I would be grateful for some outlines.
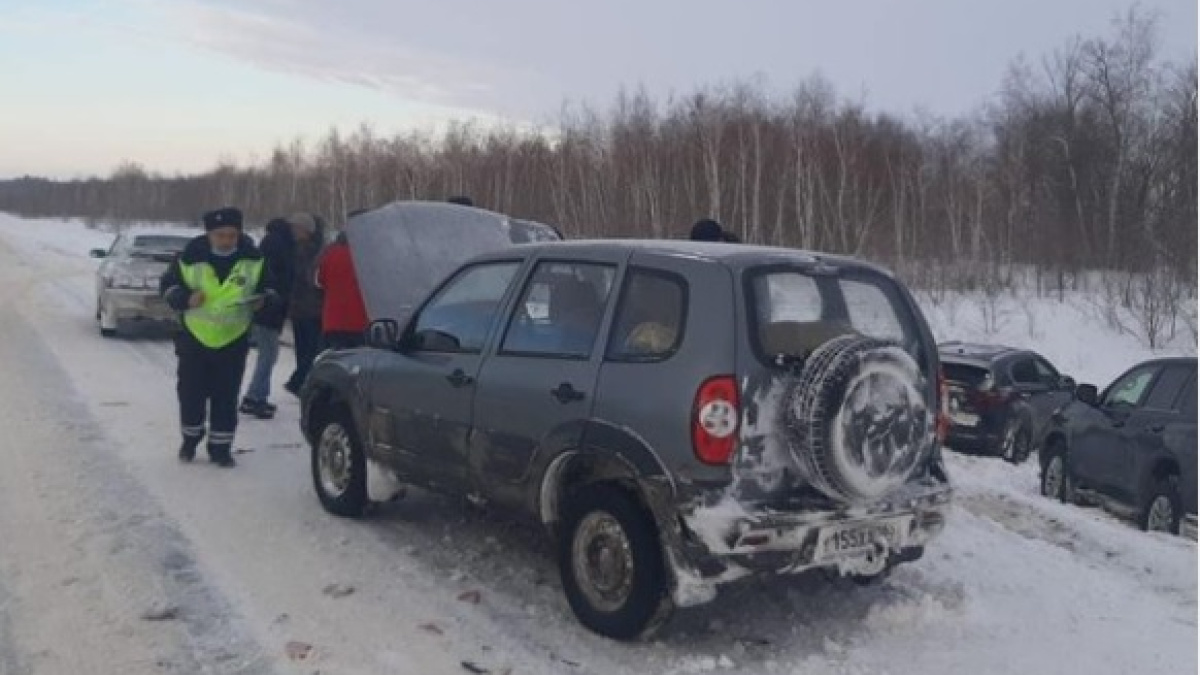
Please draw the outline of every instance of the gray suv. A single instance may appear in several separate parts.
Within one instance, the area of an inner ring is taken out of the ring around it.
[[[461,495],[542,525],[555,540],[564,592],[581,623],[613,639],[637,639],[663,623],[673,608],[712,601],[720,584],[750,575],[826,568],[862,581],[879,578],[895,564],[920,558],[926,543],[942,529],[951,493],[940,456],[941,398],[936,345],[910,293],[886,271],[851,259],[774,248],[664,241],[596,241],[513,246],[477,256],[449,276],[404,321],[376,320],[366,349],[324,353],[302,390],[302,428],[312,448],[312,473],[319,500],[334,515],[359,516],[403,483]]]

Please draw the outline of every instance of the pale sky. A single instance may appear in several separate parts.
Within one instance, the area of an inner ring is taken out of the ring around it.
[[[126,159],[166,173],[206,170],[224,156],[243,163],[297,136],[316,139],[332,127],[349,131],[365,121],[384,134],[434,126],[453,118],[551,125],[566,101],[587,101],[604,111],[620,87],[643,85],[658,98],[739,79],[758,78],[780,96],[814,73],[822,73],[843,96],[865,100],[870,107],[905,114],[921,109],[940,115],[958,115],[981,105],[998,90],[1010,61],[1023,52],[1035,62],[1074,35],[1108,35],[1111,17],[1131,5],[1127,0],[439,0],[0,0],[0,178],[29,174],[63,177],[104,174]],[[1197,36],[1197,0],[1143,0],[1142,6],[1160,12],[1161,55],[1179,62],[1195,57]]]

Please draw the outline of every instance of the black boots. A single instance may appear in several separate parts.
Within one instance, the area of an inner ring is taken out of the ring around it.
[[[243,398],[238,411],[243,414],[252,416],[258,419],[265,420],[273,419],[276,412],[276,406],[265,401],[260,401],[248,398]]]
[[[196,450],[203,439],[203,435],[198,436],[185,436],[179,450],[179,459],[184,462],[190,462],[195,458]]]
[[[231,468],[237,465],[232,455],[232,446],[228,444],[216,444],[210,441],[207,448],[210,460],[213,464],[223,468]],[[190,463],[195,459],[196,451],[205,436],[185,436],[178,453],[180,461]]]
[[[208,445],[208,452],[211,462],[216,465],[223,468],[231,468],[236,466],[236,462],[232,456],[232,448],[231,444],[217,444],[210,441]]]

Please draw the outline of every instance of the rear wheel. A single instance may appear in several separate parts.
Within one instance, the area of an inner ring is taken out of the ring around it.
[[[342,407],[322,411],[321,421],[312,445],[312,473],[315,489],[324,509],[336,515],[346,517],[361,517],[365,512],[369,502],[367,490],[365,454],[354,427],[350,413]]]
[[[1006,461],[1013,464],[1021,464],[1029,457],[1031,446],[1031,435],[1026,427],[1020,423],[1014,422],[1006,431],[1001,443],[1001,457]]]
[[[1178,489],[1178,476],[1169,475],[1157,479],[1139,514],[1139,525],[1144,531],[1164,532],[1174,534],[1179,533],[1183,510],[1182,501]]]
[[[648,635],[666,620],[672,607],[667,590],[667,576],[656,524],[653,518],[630,492],[613,484],[595,484],[581,489],[565,504],[562,530],[558,545],[558,560],[564,591],[572,609],[582,624],[594,632],[618,640],[633,640]]]

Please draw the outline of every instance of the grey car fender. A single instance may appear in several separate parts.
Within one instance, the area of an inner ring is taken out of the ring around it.
[[[664,520],[663,507],[676,494],[675,484],[661,459],[647,444],[628,429],[596,420],[582,423],[581,435],[574,433],[552,434],[540,445],[532,466],[533,489],[529,491],[530,511],[538,515],[543,523],[549,525],[557,519],[558,501],[558,487],[563,471],[573,460],[590,459],[596,462],[595,470],[605,477],[627,478],[636,482],[653,514],[660,523]],[[578,443],[568,446],[561,442],[567,438],[578,439]]]

